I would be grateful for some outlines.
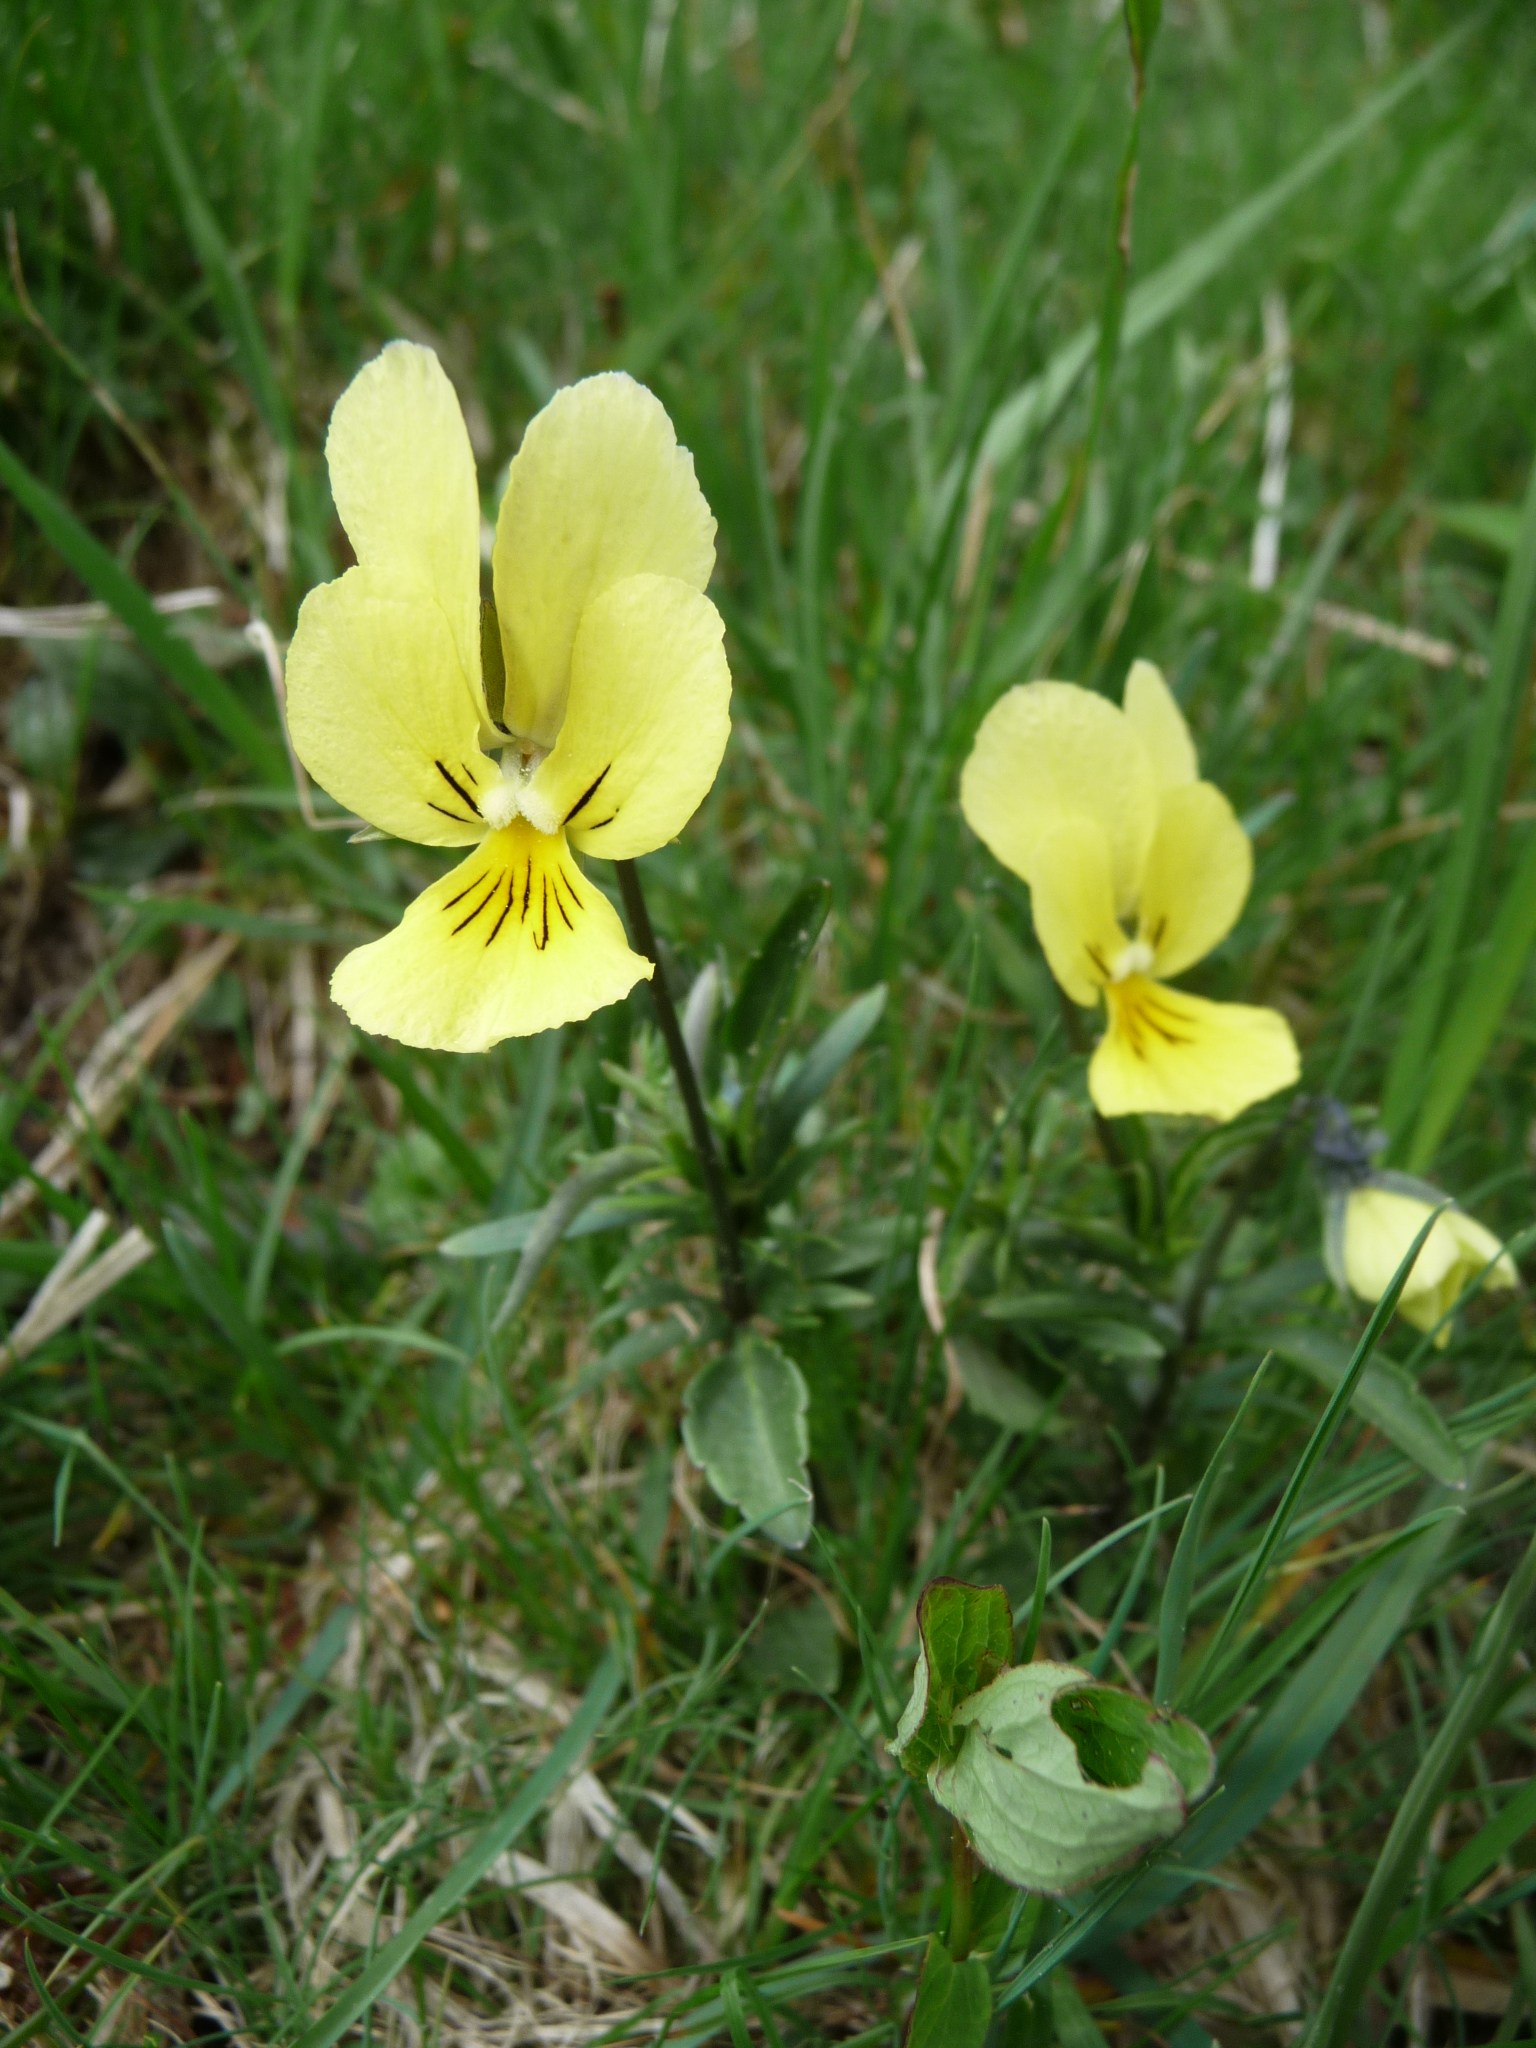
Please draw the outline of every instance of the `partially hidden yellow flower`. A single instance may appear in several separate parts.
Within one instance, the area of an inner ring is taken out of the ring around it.
[[[1436,1187],[1409,1176],[1372,1171],[1362,1183],[1332,1192],[1325,1230],[1328,1263],[1337,1284],[1373,1304],[1382,1298],[1422,1226],[1446,1198]],[[1497,1236],[1454,1204],[1442,1210],[1412,1267],[1398,1300],[1399,1313],[1421,1331],[1437,1330],[1436,1343],[1443,1348],[1449,1341],[1451,1327],[1445,1320],[1461,1295],[1481,1275],[1487,1288],[1508,1289],[1518,1285],[1518,1270]]]
[[[1300,1063],[1290,1026],[1276,1010],[1205,1000],[1168,987],[1165,981],[1204,957],[1232,929],[1252,884],[1252,846],[1223,793],[1199,777],[1195,747],[1184,719],[1159,670],[1138,660],[1128,675],[1122,709],[1095,692],[1054,680],[1015,686],[985,717],[961,778],[964,817],[996,857],[1030,885],[1035,930],[1055,978],[1074,1003],[1106,1003],[1109,1025],[1089,1064],[1089,1093],[1103,1115],[1160,1112],[1227,1118],[1296,1081]]]
[[[578,852],[628,860],[657,848],[680,832],[713,783],[728,739],[730,683],[719,614],[703,593],[713,568],[715,523],[661,402],[627,375],[599,374],[560,391],[526,429],[500,508],[492,561],[495,607],[481,608],[480,500],[473,455],[455,393],[431,350],[397,341],[364,367],[335,405],[326,450],[335,504],[358,564],[305,597],[288,657],[287,688],[292,743],[308,771],[336,799],[383,833],[431,846],[474,848],[466,859],[412,902],[396,930],[343,958],[331,983],[334,999],[357,1025],[420,1046],[471,1052],[582,1017],[621,998],[653,968],[629,947],[617,912],[573,857]]]

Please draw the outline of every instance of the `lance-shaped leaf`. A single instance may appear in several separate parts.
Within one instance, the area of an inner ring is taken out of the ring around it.
[[[691,1383],[684,1398],[683,1439],[689,1455],[705,1472],[716,1493],[786,1548],[801,1548],[808,1540],[812,1525],[812,1498],[808,1473],[807,1390],[798,1366],[776,1344],[754,1331],[739,1334],[730,1352],[708,1364]]]
[[[1006,1671],[1012,1652],[1011,1606],[1002,1586],[979,1587],[950,1579],[938,1579],[926,1586],[918,1606],[919,1650],[911,1698],[900,1719],[891,1751],[913,1777],[924,1778],[936,1763],[953,1760],[961,1740],[953,1725],[957,1707]]]
[[[1089,1884],[1180,1830],[1192,1801],[1207,1792],[1214,1774],[1214,1752],[1196,1724],[1094,1682],[1076,1667],[1038,1662],[1009,1671],[959,1706],[953,1722],[962,1739],[954,1762],[937,1764],[927,1776],[936,1801],[962,1822],[981,1861],[1009,1882],[1030,1890],[1062,1895]]]
[[[791,1005],[800,973],[828,915],[832,892],[829,882],[817,878],[804,885],[791,900],[746,971],[724,1028],[726,1046],[739,1057],[746,1057],[773,1033]]]

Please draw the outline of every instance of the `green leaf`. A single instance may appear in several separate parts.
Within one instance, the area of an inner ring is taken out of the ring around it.
[[[1058,1968],[1049,1979],[1050,2002],[1057,2048],[1104,2048],[1105,2038],[1068,1972]]]
[[[777,1079],[770,1100],[764,1139],[766,1157],[770,1162],[789,1145],[803,1116],[816,1103],[875,1028],[885,1009],[887,990],[882,983],[857,998],[827,1027],[795,1069]]]
[[[725,1049],[744,1059],[778,1026],[792,1003],[799,975],[822,929],[831,904],[831,883],[817,878],[805,884],[791,900],[748,967],[724,1028]]]
[[[1158,34],[1162,13],[1162,0],[1124,0],[1124,10],[1133,63],[1138,74],[1144,73]]]
[[[1075,1717],[1093,1762],[1118,1782],[1097,1782],[1085,1769],[1076,1742],[1053,1713],[1059,1694],[1108,1694],[1077,1667],[1038,1662],[1014,1668],[962,1703],[953,1718],[962,1738],[955,1762],[936,1764],[927,1779],[936,1802],[963,1823],[976,1853],[988,1868],[1018,1887],[1059,1896],[1093,1882],[1183,1827],[1190,1795],[1179,1772],[1147,1741],[1133,1777],[1129,1768],[1136,1743],[1129,1710],[1141,1704],[1147,1733],[1158,1711],[1120,1694],[1111,1708],[1098,1701]],[[1178,1744],[1180,1765],[1187,1768],[1193,1745]]]
[[[782,1607],[770,1615],[749,1645],[742,1661],[744,1670],[763,1685],[773,1690],[830,1695],[836,1691],[840,1674],[841,1654],[837,1628],[823,1599],[813,1597],[800,1604]]]
[[[656,1165],[656,1154],[645,1146],[618,1147],[600,1156],[568,1178],[547,1202],[526,1242],[511,1283],[493,1319],[492,1330],[499,1330],[519,1312],[531,1293],[547,1261],[573,1221],[598,1194]]]
[[[1085,1775],[1096,1784],[1113,1787],[1133,1786],[1139,1782],[1151,1751],[1144,1716],[1131,1711],[1135,1703],[1111,1687],[1086,1687],[1057,1695],[1051,1706],[1052,1718],[1072,1742]]]
[[[1486,547],[1508,559],[1515,554],[1521,530],[1521,512],[1518,506],[1480,502],[1440,503],[1429,508],[1432,516],[1443,530]]]
[[[951,1729],[956,1708],[1007,1669],[1012,1653],[1012,1617],[1007,1591],[1001,1586],[978,1587],[953,1579],[936,1579],[925,1588],[918,1605],[919,1657],[914,1671],[913,1692],[899,1723],[892,1751],[911,1775],[923,1779],[937,1761],[952,1759],[960,1744]]]
[[[975,1958],[956,1964],[936,1936],[930,1936],[915,2004],[906,2038],[906,2048],[984,2048],[992,2016],[991,1986],[985,1964]]]
[[[187,641],[173,632],[141,586],[50,490],[29,471],[4,441],[0,438],[0,478],[71,569],[107,605],[155,663],[250,765],[266,775],[288,775],[278,740],[254,718],[224,678],[202,660]]]
[[[1385,1437],[1431,1477],[1452,1488],[1466,1484],[1465,1459],[1436,1408],[1405,1369],[1391,1361],[1375,1357],[1368,1362],[1355,1387],[1351,1400],[1352,1411],[1379,1429]],[[1343,1382],[1350,1365],[1350,1347],[1324,1330],[1300,1327],[1280,1330],[1268,1339],[1274,1352],[1333,1392]]]
[[[1004,1365],[990,1349],[966,1337],[951,1339],[951,1349],[970,1407],[977,1413],[1023,1435],[1043,1425],[1048,1431],[1053,1427],[1052,1404],[1019,1375]]]
[[[1457,831],[1436,886],[1428,943],[1416,968],[1413,1001],[1393,1051],[1382,1099],[1382,1124],[1397,1143],[1415,1122],[1407,1163],[1416,1171],[1426,1168],[1461,1095],[1452,1082],[1465,1067],[1464,1037],[1476,1042],[1480,1021],[1501,985],[1498,959],[1489,951],[1494,973],[1470,1015],[1458,1003],[1455,1029],[1440,1030],[1471,940],[1486,931],[1485,889],[1500,790],[1508,770],[1510,741],[1520,694],[1525,685],[1536,622],[1536,467],[1533,463],[1521,514],[1521,529],[1501,593],[1489,663],[1462,772]],[[1506,901],[1498,916],[1517,935],[1525,929],[1524,906]],[[1508,996],[1495,1006],[1492,1028],[1496,1029]],[[1431,1069],[1432,1100],[1424,1095],[1426,1068]],[[1441,1063],[1450,1062],[1451,1078],[1440,1079]]]
[[[801,1548],[810,1537],[813,1515],[808,1469],[807,1390],[798,1366],[773,1342],[755,1331],[740,1333],[731,1351],[707,1365],[692,1381],[684,1397],[683,1440],[691,1460],[703,1469],[716,1493],[786,1548]]]
[[[1149,1755],[1157,1755],[1168,1765],[1191,1801],[1204,1797],[1214,1778],[1215,1758],[1208,1738],[1195,1723],[1114,1687],[1091,1686],[1058,1694],[1052,1704],[1052,1718],[1074,1743],[1084,1774],[1097,1784],[1121,1787],[1139,1783]]]

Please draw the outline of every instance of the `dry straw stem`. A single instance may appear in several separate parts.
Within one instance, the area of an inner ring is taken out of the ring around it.
[[[0,1349],[0,1375],[70,1323],[142,1263],[154,1256],[156,1246],[136,1225],[97,1259],[91,1255],[110,1222],[106,1212],[95,1208],[78,1230]]]
[[[0,1229],[12,1223],[31,1206],[41,1182],[61,1191],[71,1185],[80,1169],[79,1142],[88,1130],[103,1138],[125,1106],[130,1089],[153,1057],[194,1006],[241,942],[238,934],[227,933],[181,962],[171,975],[105,1030],[83,1063],[74,1079],[73,1098],[63,1124],[32,1163],[31,1174],[15,1181],[0,1198]]]

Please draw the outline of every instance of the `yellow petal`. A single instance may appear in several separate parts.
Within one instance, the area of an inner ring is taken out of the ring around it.
[[[961,778],[961,807],[970,826],[1003,864],[1033,885],[1043,842],[1061,823],[1073,820],[1096,822],[1108,843],[1116,907],[1124,914],[1134,909],[1155,819],[1155,787],[1147,752],[1123,712],[1099,695],[1067,683],[1047,681],[1013,687],[984,718]]]
[[[596,597],[623,578],[645,572],[675,578],[703,591],[714,564],[715,522],[697,484],[691,454],[678,446],[671,421],[658,398],[626,375],[614,372],[591,377],[558,392],[529,425],[511,468],[499,516],[493,560],[494,587],[506,654],[507,678],[504,721],[513,733],[551,747],[564,721],[572,648],[583,611]]]
[[[1252,846],[1227,799],[1213,784],[1195,781],[1163,790],[1159,798],[1157,822],[1144,871],[1138,934],[1153,951],[1153,972],[1170,977],[1205,956],[1232,929],[1250,890],[1253,866]]]
[[[1110,1025],[1089,1066],[1089,1089],[1095,1105],[1106,1116],[1154,1112],[1208,1116],[1222,1121],[1298,1080],[1299,1060],[1291,1029],[1282,1015],[1271,1009],[1208,1001],[1173,989],[1139,974],[1105,988]]]
[[[1442,1213],[1422,1246],[1397,1304],[1404,1318],[1423,1331],[1437,1328],[1466,1287],[1493,1262],[1484,1285],[1502,1289],[1518,1284],[1517,1270],[1496,1236],[1464,1212],[1452,1207]],[[1353,1190],[1346,1201],[1343,1244],[1344,1273],[1353,1292],[1373,1304],[1386,1292],[1401,1262],[1436,1205],[1428,1188],[1424,1196],[1372,1183]],[[1449,1329],[1443,1329],[1437,1341],[1449,1342]]]
[[[621,999],[638,980],[651,977],[651,964],[630,950],[617,913],[594,883],[578,869],[562,834],[547,837],[519,818],[504,830],[489,835],[468,859],[416,898],[393,933],[344,957],[332,978],[332,996],[356,1025],[412,1045],[462,1052],[481,1051],[508,1037],[530,1035],[582,1017]]]
[[[646,574],[625,578],[595,599],[584,612],[571,655],[571,684],[566,717],[554,750],[536,773],[529,795],[547,808],[549,825],[564,824],[577,849],[625,860],[652,851],[680,832],[714,782],[729,734],[730,676],[722,645],[724,624],[710,600],[681,579]]]
[[[442,608],[419,598],[382,596],[364,568],[353,568],[337,581],[312,589],[302,606],[287,662],[288,720],[295,749],[311,776],[340,803],[386,833],[428,845],[473,844],[487,829],[478,812],[479,794],[499,778],[497,766],[479,751],[480,717]]]
[[[1093,1006],[1126,944],[1126,935],[1116,919],[1109,844],[1098,822],[1076,819],[1061,823],[1043,841],[1035,858],[1031,894],[1035,931],[1057,982],[1075,1002]]]
[[[461,670],[479,706],[480,508],[475,462],[456,394],[433,351],[408,342],[394,341],[360,371],[335,405],[327,435],[326,454],[334,503],[360,564],[377,593],[395,600],[418,596],[442,609]]]
[[[1187,723],[1160,670],[1150,662],[1138,660],[1131,664],[1123,694],[1124,713],[1146,750],[1159,791],[1196,781],[1198,774],[1197,754]]]

